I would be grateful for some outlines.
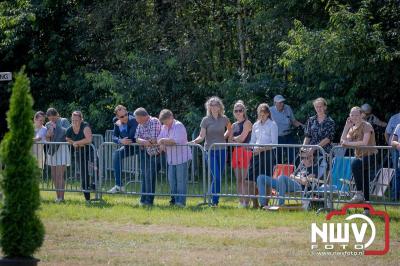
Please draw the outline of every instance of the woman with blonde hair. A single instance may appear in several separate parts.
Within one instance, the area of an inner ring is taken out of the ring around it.
[[[255,188],[255,182],[247,180],[248,169],[252,154],[252,152],[245,147],[235,146],[232,152],[232,163],[231,165],[234,170],[237,181],[237,191],[239,195],[247,195],[254,194]],[[232,135],[229,141],[233,143],[249,143],[251,136],[252,124],[249,120],[247,116],[247,110],[245,105],[243,101],[240,100],[235,103],[233,111],[236,122],[232,126]],[[241,197],[239,200],[239,207],[248,207],[249,203],[248,198]],[[255,199],[256,205],[258,201]]]
[[[327,115],[327,101],[323,98],[319,97],[313,101],[314,108],[316,112],[316,115],[311,117],[307,120],[305,131],[305,138],[303,144],[306,145],[318,145],[324,149],[326,153],[329,153],[332,148],[332,142],[334,137],[335,131],[335,122],[331,117]]]
[[[82,188],[85,200],[88,202],[90,201],[90,190],[94,188],[94,180],[90,180],[89,171],[89,162],[95,155],[93,150],[91,150],[89,145],[92,143],[92,132],[90,127],[88,123],[84,121],[82,112],[78,111],[74,111],[71,116],[72,125],[67,129],[66,134],[66,141],[72,145],[72,150],[75,155],[75,173],[78,167],[79,168]]]
[[[211,144],[225,143],[227,138],[231,135],[231,123],[224,113],[224,106],[220,98],[216,96],[214,96],[207,100],[205,106],[207,114],[202,120],[200,125],[201,129],[198,137],[191,142],[196,143],[200,143],[205,139],[205,148],[209,156],[209,164],[212,177],[211,185],[212,199],[212,205],[217,206],[219,202],[219,197],[214,194],[220,194],[221,176],[224,172],[226,159],[226,148],[222,146],[214,146],[214,148],[210,150]]]
[[[354,154],[356,158],[352,160],[351,167],[354,178],[357,191],[349,203],[364,203],[365,201],[369,201],[369,182],[373,175],[369,169],[373,167],[375,160],[375,155],[378,151],[374,148],[362,148],[358,146],[376,146],[374,129],[370,123],[362,119],[362,112],[361,108],[356,106],[352,108],[343,130],[341,138],[341,145],[345,147],[354,147]],[[365,214],[369,214],[367,210]]]

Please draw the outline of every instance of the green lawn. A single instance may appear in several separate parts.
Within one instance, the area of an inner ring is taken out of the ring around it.
[[[370,257],[364,256],[351,257],[313,256],[310,251],[310,231],[311,223],[325,220],[324,215],[301,211],[291,212],[286,211],[268,212],[257,210],[236,208],[237,203],[234,199],[222,200],[220,208],[196,207],[200,199],[190,199],[187,208],[181,209],[168,206],[168,198],[156,198],[156,207],[146,208],[138,206],[138,197],[116,196],[104,196],[104,202],[86,205],[81,194],[66,193],[66,204],[53,204],[54,195],[50,192],[42,192],[42,204],[40,214],[46,228],[46,238],[43,246],[36,256],[42,260],[41,265],[202,265],[267,265],[271,264],[288,265],[321,264],[321,260],[328,265],[347,263],[351,264],[398,265],[400,254],[400,212],[398,208],[387,208],[391,219],[391,250],[387,255]],[[375,224],[383,224],[379,219],[374,219]],[[377,237],[382,242],[382,232]]]

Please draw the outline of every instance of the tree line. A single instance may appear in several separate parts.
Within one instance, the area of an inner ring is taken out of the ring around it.
[[[351,106],[367,102],[374,107],[374,113],[385,120],[398,111],[400,76],[400,0],[394,0],[305,0],[203,0],[195,1],[151,0],[30,0],[13,0],[0,2],[0,71],[17,71],[24,65],[31,82],[35,110],[44,110],[51,106],[56,107],[64,117],[76,109],[82,111],[96,133],[102,133],[112,126],[113,108],[120,103],[132,110],[142,106],[156,116],[162,108],[169,108],[192,131],[199,126],[207,96],[218,95],[224,100],[229,118],[233,117],[231,110],[235,101],[241,98],[248,106],[251,120],[255,120],[255,108],[261,101],[271,104],[274,94],[283,94],[294,110],[298,120],[304,121],[313,113],[312,100],[320,96],[327,99],[329,113],[336,122],[338,135],[341,130]],[[2,83],[0,89],[1,115],[6,111],[11,83]],[[4,117],[2,117],[1,130],[5,131]]]

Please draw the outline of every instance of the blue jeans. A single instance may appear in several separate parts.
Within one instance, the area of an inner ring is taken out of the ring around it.
[[[285,196],[286,192],[292,192],[297,191],[302,189],[301,185],[297,182],[290,178],[286,176],[279,176],[278,179],[274,179],[269,176],[264,175],[260,175],[257,179],[257,186],[259,191],[259,195],[262,196],[266,196],[266,189],[268,188],[272,188],[278,190],[278,195],[281,197]],[[260,197],[259,202],[261,206],[265,206],[266,204],[266,198]],[[278,205],[283,205],[284,203],[284,199],[282,198],[278,200]]]
[[[179,196],[172,196],[174,199],[174,203],[176,204],[185,205],[186,203],[186,196],[183,195],[185,195],[187,191],[188,169],[188,162],[186,162],[181,164],[175,165],[169,165],[168,168],[168,179],[170,186],[171,190],[171,194],[179,194]]]
[[[151,156],[147,154],[146,150],[140,150],[140,164],[142,180],[141,181],[141,193],[156,193],[155,192],[156,175],[160,167],[163,156],[157,155],[151,155]],[[148,205],[153,205],[154,199],[154,195],[142,195],[141,196],[140,203]]]
[[[221,177],[224,172],[225,168],[226,155],[226,151],[225,149],[221,150],[213,150],[209,151],[209,156],[210,162],[209,162],[212,179],[211,184],[211,191],[213,195],[212,198],[212,204],[218,205],[219,201],[219,196],[214,195],[220,193],[221,185]]]
[[[391,154],[390,154],[392,161],[391,163],[393,168],[395,169],[395,175],[392,180],[391,183],[391,190],[390,192],[392,200],[396,200],[400,199],[400,172],[399,157],[400,155],[398,150],[391,150]]]
[[[123,146],[118,149],[114,151],[112,156],[113,164],[115,179],[115,184],[118,186],[122,186],[121,175],[121,162],[124,158],[137,154],[136,149],[137,151],[137,147],[131,146]]]

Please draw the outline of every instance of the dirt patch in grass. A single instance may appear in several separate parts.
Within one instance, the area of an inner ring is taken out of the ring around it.
[[[312,256],[309,247],[309,233],[294,227],[278,227],[265,229],[245,228],[234,230],[230,229],[203,227],[194,227],[153,224],[117,224],[95,220],[77,221],[53,221],[49,220],[45,222],[47,233],[44,245],[37,256],[42,260],[41,265],[269,265],[273,264],[286,265],[320,264],[323,259],[324,264],[331,265],[347,263],[356,264],[397,265],[400,246],[399,242],[392,241],[392,254],[381,257],[320,257]]]

